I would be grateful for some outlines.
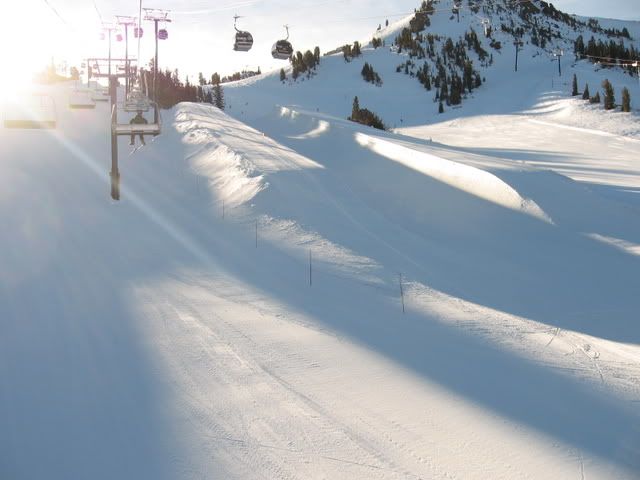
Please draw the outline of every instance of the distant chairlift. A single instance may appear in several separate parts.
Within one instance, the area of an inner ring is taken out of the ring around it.
[[[98,85],[92,92],[91,98],[95,101],[99,101],[104,102],[110,101],[110,96],[108,87],[102,86],[103,85]]]
[[[5,128],[26,129],[52,129],[57,127],[55,102],[49,95],[41,94],[35,94],[30,97],[17,99],[6,103],[3,108],[4,116],[3,123]]]
[[[272,50],[272,57],[275,59],[286,60],[290,58],[293,53],[293,48],[291,44],[288,40],[289,36],[288,25],[284,25],[287,32],[287,36],[284,40],[279,40],[273,45]]]
[[[237,28],[237,19],[242,17],[235,15],[234,18],[234,27],[236,31],[235,37],[234,50],[237,51],[241,51],[245,52],[251,50],[253,43],[253,38],[250,32],[246,31],[242,31]]]
[[[74,109],[94,109],[96,105],[94,100],[90,91],[86,89],[80,89],[76,88],[70,92],[68,104],[69,108]]]
[[[151,107],[151,103],[148,98],[144,95],[140,89],[134,86],[129,93],[124,103],[123,108],[125,112],[148,112]]]

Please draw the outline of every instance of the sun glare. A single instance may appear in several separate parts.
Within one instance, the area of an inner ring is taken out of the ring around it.
[[[10,21],[5,21],[0,32],[0,44],[3,71],[0,77],[0,94],[4,99],[9,98],[16,93],[30,88],[35,74],[41,72],[53,62],[57,67],[65,61],[69,67],[76,65],[80,67],[81,48],[86,47],[84,35],[78,32],[75,25],[63,25],[59,18],[54,17],[49,9],[44,6],[40,15],[35,15],[29,11],[28,2],[13,2]],[[66,73],[59,68],[58,72],[64,75]]]

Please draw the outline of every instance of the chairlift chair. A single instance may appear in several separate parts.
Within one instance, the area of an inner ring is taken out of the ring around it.
[[[253,38],[250,32],[246,31],[242,31],[238,29],[236,24],[239,16],[235,15],[234,18],[234,27],[236,31],[235,37],[234,50],[237,51],[248,51],[252,48],[253,42]]]
[[[94,109],[96,105],[94,100],[90,91],[85,89],[75,89],[70,92],[69,96],[68,105],[70,109]]]
[[[97,101],[105,102],[110,100],[110,96],[108,87],[103,87],[105,86],[98,85],[92,92],[91,96],[92,100]]]
[[[272,47],[272,57],[275,59],[286,60],[290,58],[293,53],[293,48],[291,44],[288,40],[289,36],[288,26],[284,25],[287,32],[287,37],[284,39],[276,41]]]
[[[55,102],[50,96],[42,94],[36,94],[29,98],[14,102],[7,102],[2,110],[4,113],[3,123],[5,128],[16,129],[51,129],[56,128],[57,123]]]
[[[138,124],[120,123],[118,119],[118,111],[119,105],[114,105],[112,109],[112,115],[111,119],[112,133],[117,136],[144,135],[149,135],[156,136],[160,134],[162,129],[161,124],[161,118],[158,107],[156,103],[149,103],[149,110],[152,105],[154,112],[154,118],[159,118],[157,123]],[[121,105],[121,109],[126,111],[125,105]]]

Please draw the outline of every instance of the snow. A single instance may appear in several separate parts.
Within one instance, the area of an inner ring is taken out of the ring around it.
[[[514,87],[510,58],[486,73],[494,77],[459,108],[441,115],[417,81],[395,71],[396,55],[379,48],[346,65],[340,56],[324,58],[317,76],[289,86],[271,75],[226,86],[228,114],[204,104],[181,104],[163,114],[164,133],[130,156],[126,138],[119,139],[122,201],[110,201],[109,105],[97,104],[95,110],[65,109],[69,85],[46,88],[58,108],[56,130],[0,130],[0,213],[3,223],[0,291],[0,478],[106,478],[315,478],[391,479],[422,478],[638,478],[640,467],[640,326],[637,321],[640,230],[637,114],[605,113],[566,96],[569,72],[560,87],[534,61],[519,72],[525,84]],[[346,121],[353,96],[398,126],[393,132],[375,130]],[[360,79],[361,63],[371,60],[386,82],[377,88]],[[574,68],[589,83],[603,75],[580,61]],[[614,82],[634,81],[605,72]],[[397,104],[384,99],[395,88]]]

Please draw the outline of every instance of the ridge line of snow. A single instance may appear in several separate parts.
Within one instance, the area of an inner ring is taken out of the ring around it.
[[[529,122],[536,124],[549,126],[556,127],[568,130],[592,134],[604,137],[608,137],[617,138],[627,141],[640,143],[640,139],[633,138],[623,135],[598,130],[572,126],[554,122],[540,120],[534,119],[528,119]]]
[[[410,168],[470,194],[507,208],[525,213],[548,223],[554,224],[553,220],[532,200],[524,198],[512,187],[490,172],[398,145],[390,141],[374,137],[358,132],[355,136],[356,142],[382,156],[405,165]]]

